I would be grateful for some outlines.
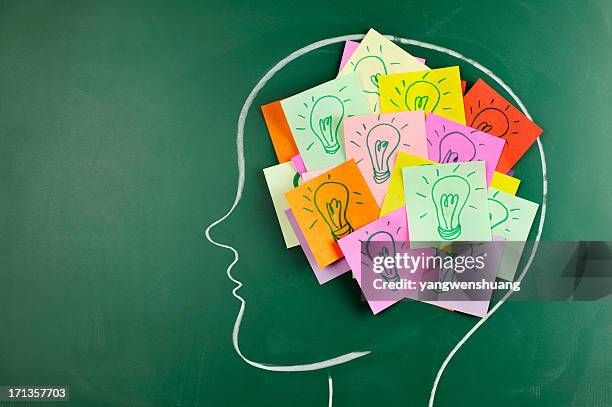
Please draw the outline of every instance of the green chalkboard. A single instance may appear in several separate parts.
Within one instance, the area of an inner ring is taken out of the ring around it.
[[[330,369],[299,373],[271,372],[246,364],[232,346],[232,332],[240,304],[231,294],[236,285],[225,274],[233,252],[213,246],[204,237],[204,229],[231,209],[237,189],[236,136],[238,116],[247,96],[265,73],[291,52],[321,39],[364,32],[372,26],[383,33],[421,40],[455,50],[490,68],[516,92],[544,132],[542,139],[548,171],[548,202],[542,240],[611,239],[609,134],[611,50],[609,2],[434,2],[312,2],[81,1],[0,1],[0,324],[0,385],[70,385],[72,405],[189,406],[243,405],[296,406],[328,405],[328,375],[333,378],[334,405],[426,405],[434,377],[445,356],[478,320],[420,303],[404,302],[374,317],[361,299],[357,285],[348,274],[319,287],[298,248],[285,251],[261,169],[277,162],[258,106],[297,93],[334,77],[343,44],[328,45],[292,61],[261,89],[247,115],[244,128],[245,182],[242,199],[229,218],[211,231],[213,239],[238,249],[241,256],[232,273],[244,284],[238,292],[247,301],[238,338],[244,357],[256,362],[280,365],[309,363],[354,351],[372,351],[368,356]],[[611,304],[606,302],[574,303],[513,302],[505,305],[455,354],[439,384],[436,406],[506,405],[595,406],[612,404],[610,379]],[[517,165],[516,176],[524,180],[518,195],[537,202],[543,200],[541,156],[534,146]],[[412,54],[425,57],[431,67],[457,64],[457,59],[435,51],[407,46]],[[460,64],[463,77],[472,82],[483,74],[468,64]],[[545,269],[541,255],[534,262]]]

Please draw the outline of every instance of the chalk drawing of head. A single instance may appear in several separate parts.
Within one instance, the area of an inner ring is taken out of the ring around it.
[[[280,61],[264,75],[252,90],[245,101],[238,118],[236,139],[237,151],[237,163],[239,174],[236,196],[228,212],[208,226],[204,232],[208,241],[218,247],[231,252],[234,257],[226,270],[227,277],[236,285],[231,292],[240,304],[232,332],[232,340],[235,351],[242,360],[252,366],[264,370],[282,372],[300,372],[326,369],[364,357],[372,353],[378,346],[374,343],[361,349],[351,349],[330,357],[317,357],[295,364],[281,364],[254,360],[248,357],[240,346],[240,331],[248,301],[238,291],[244,286],[239,277],[234,275],[234,267],[239,263],[242,269],[251,267],[247,264],[240,264],[240,247],[234,247],[229,243],[223,243],[211,237],[211,232],[217,225],[230,220],[231,215],[237,208],[243,197],[243,193],[247,177],[245,169],[246,165],[244,143],[244,136],[246,119],[252,108],[255,98],[270,79],[290,62],[310,52],[329,45],[349,41],[360,41],[364,34],[354,34],[321,40],[299,49]],[[523,103],[507,85],[491,71],[475,61],[449,49],[420,41],[391,36],[386,37],[398,43],[427,49],[449,55],[476,68],[504,89],[528,118],[532,119]],[[433,405],[437,387],[441,377],[449,362],[458,350],[475,331],[504,304],[511,292],[509,292],[492,308],[486,316],[478,321],[448,354],[437,373],[433,383],[429,404]],[[537,250],[545,219],[547,191],[546,164],[542,142],[538,138],[537,142],[542,164],[543,192],[539,225],[533,248],[524,267],[516,281],[521,281],[528,270]],[[250,273],[267,273],[267,271],[258,269],[249,269]],[[329,383],[331,404],[332,384],[330,376]],[[261,168],[257,168],[254,172],[261,177]],[[280,304],[277,312],[283,312],[283,308]],[[383,341],[391,346],[395,341]],[[254,344],[249,347],[254,348],[258,344]],[[364,319],[369,317],[364,312]],[[262,137],[259,133],[256,137]]]

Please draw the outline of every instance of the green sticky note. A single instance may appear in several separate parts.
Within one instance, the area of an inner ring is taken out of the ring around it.
[[[435,244],[435,242],[472,241],[478,242],[491,241],[491,230],[489,224],[488,199],[486,184],[485,166],[482,160],[473,162],[426,165],[414,167],[407,167],[403,169],[404,190],[411,246],[418,247],[411,242],[427,242]]]
[[[504,249],[497,277],[510,281],[513,280],[527,239],[539,206],[538,204],[498,190],[490,187],[488,196],[490,225],[493,236],[502,236],[508,243],[504,245]]]
[[[270,193],[281,230],[286,247],[289,248],[299,245],[299,242],[290,224],[285,212],[289,207],[287,200],[285,197],[285,193],[298,186],[301,182],[300,175],[297,171],[293,163],[290,161],[263,169],[264,174]]]
[[[346,161],[344,149],[343,118],[371,113],[369,104],[364,94],[356,73],[352,73],[340,78],[330,81],[286,99],[280,103],[299,151],[308,171],[317,170],[336,166]]]

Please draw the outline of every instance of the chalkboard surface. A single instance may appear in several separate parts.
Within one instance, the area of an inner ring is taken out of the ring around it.
[[[0,385],[70,385],[72,405],[190,406],[233,405],[301,406],[328,405],[328,374],[334,379],[334,405],[426,405],[434,377],[446,355],[477,319],[419,303],[404,302],[374,317],[360,299],[358,287],[348,274],[319,287],[299,249],[285,250],[261,169],[277,162],[258,106],[288,96],[335,77],[342,44],[330,45],[296,59],[271,79],[256,98],[245,122],[246,181],[242,200],[229,218],[211,231],[214,239],[237,248],[241,256],[232,273],[245,285],[238,291],[247,302],[239,337],[242,353],[253,361],[278,365],[309,363],[354,351],[373,351],[369,356],[326,370],[301,373],[268,372],[246,364],[233,349],[231,334],[240,303],[230,294],[235,285],[225,274],[233,253],[213,246],[204,237],[204,229],[230,209],[237,187],[236,130],[239,111],[252,88],[271,67],[293,51],[320,39],[364,32],[371,26],[383,33],[422,40],[456,50],[490,68],[518,94],[544,132],[542,138],[548,169],[548,204],[542,240],[610,239],[610,71],[610,2],[479,2],[330,2],[317,0],[303,3],[282,2],[62,1],[0,1],[0,312]],[[567,303],[517,302],[504,305],[459,351],[442,377],[436,400],[438,406],[490,405],[601,406],[612,404],[610,376],[611,303]],[[540,203],[543,197],[540,155],[534,146],[516,167],[516,176],[524,180],[518,195]],[[456,59],[434,51],[406,47],[434,67],[458,64]],[[482,75],[474,68],[461,63],[462,77],[472,82]]]

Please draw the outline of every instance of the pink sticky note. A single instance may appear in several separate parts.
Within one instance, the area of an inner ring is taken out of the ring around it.
[[[359,45],[359,43],[354,41],[346,41],[341,60],[338,72],[339,71],[341,71],[348,61]],[[422,58],[416,57],[415,57],[418,61],[424,64],[425,64],[426,60]]]
[[[505,144],[504,139],[493,136],[434,114],[430,113],[425,121],[426,127],[429,159],[441,163],[484,161],[486,173],[487,185],[489,185]]]
[[[359,43],[354,41],[346,41],[345,44],[343,52],[339,69],[339,71],[343,69],[343,68],[346,64],[351,56],[355,51],[359,45]]]
[[[309,171],[302,173],[302,178],[303,182],[306,182],[328,171],[334,167],[329,167],[324,169]]]
[[[291,160],[299,174],[302,174],[306,172],[306,168],[300,154],[297,155],[291,158]]]
[[[360,286],[369,305],[373,313],[377,314],[400,300],[399,299],[385,300],[372,300],[367,290],[363,290],[361,269],[362,263],[362,241],[367,242],[372,240],[391,241],[399,246],[404,245],[404,247],[397,247],[397,250],[407,249],[408,241],[408,230],[405,207],[402,207],[394,211],[339,240],[338,243],[343,253],[348,264],[353,271],[354,277]]]
[[[424,111],[410,111],[406,112],[367,115],[344,118],[345,153],[347,160],[354,159],[356,162],[379,206],[381,206],[385,196],[397,154],[400,151],[426,158],[428,154]]]
[[[293,214],[290,208],[285,211],[285,212],[288,219],[300,244],[309,264],[311,267],[319,284],[321,285],[351,270],[347,262],[344,258],[333,263],[324,268],[320,268],[317,263]]]

